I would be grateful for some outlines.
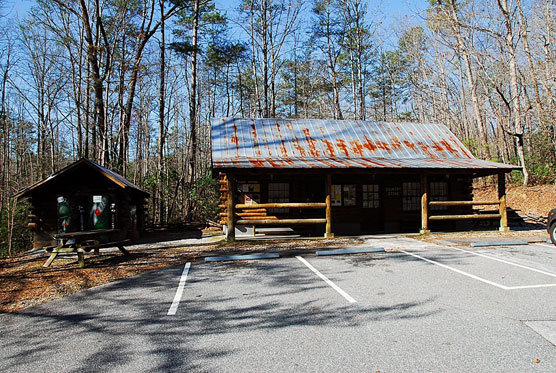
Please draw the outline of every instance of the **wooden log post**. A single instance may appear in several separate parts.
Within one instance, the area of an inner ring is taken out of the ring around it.
[[[505,180],[505,173],[498,173],[498,196],[499,202],[500,226],[499,230],[503,232],[509,231],[507,213],[506,195]]]
[[[423,174],[421,177],[421,194],[422,192],[421,201],[421,227],[420,234],[426,234],[430,233],[429,226],[428,227],[429,219],[429,189],[428,180],[427,176]]]
[[[227,226],[226,239],[231,242],[235,241],[235,214],[234,207],[235,209],[234,192],[234,184],[231,175],[227,175],[226,193],[227,197],[226,202],[226,208],[227,220],[226,218]]]
[[[332,233],[332,219],[331,198],[332,188],[331,175],[327,173],[326,180],[326,215],[325,213],[326,220],[325,233],[324,238],[334,238],[334,233]]]
[[[76,250],[77,252],[78,263],[80,268],[84,268],[85,267],[84,250],[79,244]]]

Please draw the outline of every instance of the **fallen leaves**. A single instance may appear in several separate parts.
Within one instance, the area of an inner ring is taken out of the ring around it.
[[[22,255],[10,258],[0,259],[0,312],[11,312],[66,296],[84,289],[108,283],[116,280],[130,277],[141,273],[184,263],[188,261],[198,261],[209,255],[220,255],[228,253],[243,253],[269,250],[295,250],[316,247],[331,247],[363,242],[354,238],[330,240],[318,239],[297,240],[241,241],[231,244],[223,245],[216,241],[184,247],[174,247],[173,241],[164,242],[164,236],[156,242],[157,248],[147,246],[129,246],[131,258],[124,257],[118,250],[100,250],[101,255],[86,254],[86,268],[80,269],[75,254],[58,257],[48,269],[42,267],[48,256],[43,252]]]

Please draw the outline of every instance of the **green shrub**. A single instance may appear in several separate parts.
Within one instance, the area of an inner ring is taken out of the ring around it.
[[[28,221],[27,216],[29,213],[29,204],[26,202],[18,202],[15,208],[15,214],[12,216],[14,204],[10,199],[10,203],[5,206],[1,212],[0,237],[0,257],[5,257],[9,255],[28,250],[32,248],[32,235],[27,225]],[[12,220],[13,224],[11,242],[11,253],[9,252],[9,246],[8,242],[10,229]]]
[[[196,180],[193,186],[189,191],[189,197],[191,201],[192,211],[192,218],[197,221],[204,222],[208,220],[216,220],[218,215],[219,196],[218,187],[218,182],[210,176],[203,176]]]

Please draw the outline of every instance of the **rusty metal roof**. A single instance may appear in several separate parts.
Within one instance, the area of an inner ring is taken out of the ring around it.
[[[348,120],[278,119],[251,119],[224,118],[212,120],[212,156],[213,168],[386,168],[497,169],[506,170],[519,169],[519,166],[510,165],[476,159],[447,127],[441,124],[427,123],[394,123]]]

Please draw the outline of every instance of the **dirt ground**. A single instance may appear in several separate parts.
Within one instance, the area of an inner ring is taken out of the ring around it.
[[[301,240],[266,240],[255,243],[242,241],[224,245],[221,241],[223,236],[215,236],[214,232],[171,232],[152,234],[143,239],[144,243],[127,247],[132,257],[125,257],[116,249],[100,249],[100,255],[85,254],[85,268],[79,268],[75,254],[61,255],[47,268],[42,267],[48,256],[43,250],[35,250],[10,258],[0,260],[0,312],[11,312],[59,298],[78,291],[136,275],[144,272],[192,261],[201,261],[207,256],[215,256],[233,253],[238,254],[253,252],[260,252],[271,246],[273,251],[302,252],[313,247],[341,247],[361,241],[355,238],[328,240],[318,238]]]
[[[539,215],[545,218],[551,209],[556,208],[556,185],[541,185],[529,187],[524,187],[520,185],[507,185],[506,193],[507,203],[508,207],[519,211],[517,212],[525,214],[527,213]],[[497,190],[495,185],[485,186],[479,185],[475,185],[474,190],[474,200],[497,200]]]
[[[361,241],[356,238],[348,238],[332,240],[319,239],[291,240],[240,241],[233,244],[222,244],[221,237],[216,236],[214,229],[201,232],[168,232],[152,234],[145,239],[143,244],[131,246],[127,249],[133,254],[129,259],[116,250],[102,250],[98,256],[90,254],[86,256],[86,268],[79,269],[75,254],[56,259],[48,269],[42,267],[48,256],[42,251],[33,251],[14,257],[0,260],[0,312],[11,312],[62,297],[81,290],[129,277],[148,271],[192,261],[203,260],[205,256],[254,252],[260,252],[271,246],[273,250],[302,252],[315,247],[324,248],[344,247]],[[556,207],[556,185],[547,185],[528,187],[509,185],[507,189],[508,207],[518,211],[521,216],[529,214],[545,217],[549,210]],[[441,234],[434,234],[418,237],[431,242],[452,238],[489,237],[512,238],[519,237],[525,233],[518,231],[506,232],[488,231],[486,232],[464,232]],[[495,200],[497,196],[496,187],[477,185],[474,190],[474,200]]]

